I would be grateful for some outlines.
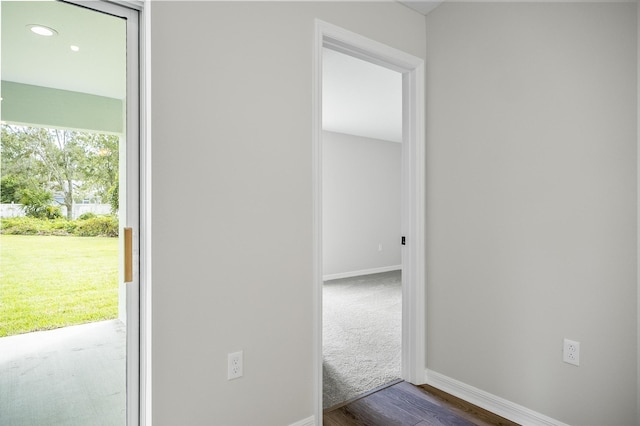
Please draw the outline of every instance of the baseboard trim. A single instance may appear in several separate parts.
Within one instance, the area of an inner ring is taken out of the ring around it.
[[[323,275],[323,281],[345,278],[349,278],[358,276],[367,275],[398,270],[402,270],[402,265],[391,265],[393,266],[388,266],[355,271],[340,273]]]
[[[502,398],[454,379],[431,370],[426,369],[425,374],[426,383],[434,387],[505,418],[520,424],[530,426],[569,426],[569,425]]]
[[[288,426],[316,426],[315,420],[315,416],[311,416],[307,418],[294,423]]]

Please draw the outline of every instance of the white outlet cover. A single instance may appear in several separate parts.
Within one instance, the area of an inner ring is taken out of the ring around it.
[[[565,338],[563,345],[563,361],[572,365],[579,366],[580,362],[580,342],[575,341]]]
[[[239,352],[229,353],[228,356],[228,370],[227,379],[230,380],[239,378],[243,376],[243,351],[237,351]]]

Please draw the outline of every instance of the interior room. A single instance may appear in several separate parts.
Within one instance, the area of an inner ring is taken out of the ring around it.
[[[522,425],[639,425],[638,359],[638,2],[457,2],[441,2],[397,1],[259,2],[179,1],[123,2],[141,10],[142,183],[141,303],[141,425],[312,426],[322,423],[319,297],[314,284],[323,274],[316,267],[315,138],[319,134],[316,55],[319,20],[420,59],[425,74],[420,114],[425,123],[420,142],[424,150],[424,255],[423,370],[411,381],[427,383]],[[228,381],[228,355],[243,353],[243,377]],[[579,343],[579,365],[563,361],[564,339]]]
[[[402,293],[401,282],[401,173],[402,129],[402,77],[400,73],[325,47],[323,51],[322,100],[323,117],[322,153],[323,341],[323,409],[328,410],[398,380],[401,374]]]

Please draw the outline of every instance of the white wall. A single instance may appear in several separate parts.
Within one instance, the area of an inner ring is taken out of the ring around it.
[[[339,133],[323,131],[323,266],[325,275],[343,274],[386,267],[401,265],[400,238],[401,234],[400,221],[400,210],[401,144],[399,143]]]
[[[636,4],[565,3],[445,3],[427,16],[427,304],[428,368],[567,423],[577,425],[636,425],[637,393],[636,203],[637,199]],[[581,341],[581,364],[578,368],[561,362],[563,337]]]
[[[319,18],[423,58],[426,46],[424,17],[395,2],[323,2],[167,2],[151,2],[152,84],[152,176],[153,372],[153,425],[288,425],[312,415],[314,407],[312,237],[312,54],[315,18]],[[226,381],[226,353],[244,349],[244,378]],[[172,208],[176,194],[200,205],[197,213],[186,216]]]

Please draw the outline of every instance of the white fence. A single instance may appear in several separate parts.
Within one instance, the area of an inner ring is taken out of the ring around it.
[[[91,212],[100,215],[112,213],[110,204],[73,204],[73,219],[76,219],[83,214]],[[21,204],[0,204],[0,218],[5,218],[25,216],[25,214]],[[60,205],[63,217],[66,217],[66,207]]]

